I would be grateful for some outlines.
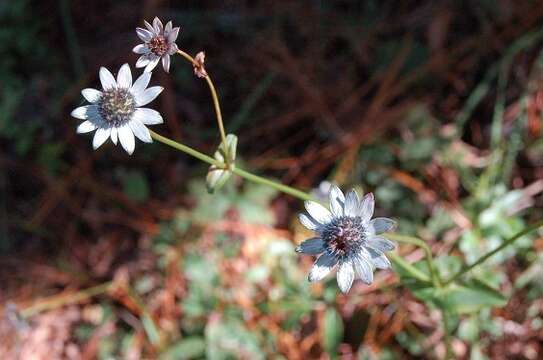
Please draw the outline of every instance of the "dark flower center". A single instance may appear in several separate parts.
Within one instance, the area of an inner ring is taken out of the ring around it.
[[[147,45],[151,51],[155,54],[159,56],[162,56],[167,53],[169,49],[169,45],[167,40],[166,39],[163,35],[156,35],[151,39]]]
[[[338,259],[341,259],[354,254],[362,247],[366,239],[366,234],[365,227],[361,218],[359,217],[354,217],[342,216],[344,217],[335,218],[329,223],[325,225],[321,231],[321,237],[324,241],[327,252]]]
[[[129,122],[135,110],[136,106],[134,97],[127,89],[121,88],[113,88],[108,90],[103,91],[102,96],[99,102],[98,110],[101,116],[109,125],[117,127],[121,126]]]

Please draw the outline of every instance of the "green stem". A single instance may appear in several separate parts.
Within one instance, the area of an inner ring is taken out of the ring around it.
[[[431,282],[430,278],[426,274],[415,267],[411,264],[407,262],[395,253],[390,251],[387,255],[394,264],[410,273],[413,277],[422,282],[429,283]]]
[[[79,302],[100,294],[107,292],[111,286],[113,282],[107,282],[102,284],[79,291],[75,293],[69,294],[63,296],[57,297],[51,300],[38,303],[25,309],[21,311],[21,316],[24,318],[28,318],[43,311],[57,308],[65,305]]]
[[[305,192],[299,190],[295,188],[270,180],[260,176],[258,176],[237,167],[232,168],[232,172],[243,178],[250,181],[264,185],[269,186],[279,191],[293,196],[305,201],[308,200],[313,200],[312,196]]]
[[[453,359],[453,355],[454,353],[452,347],[451,336],[449,332],[449,315],[446,309],[441,309],[444,331],[444,337],[446,349],[446,353],[445,358],[448,359]]]
[[[543,220],[539,220],[505,241],[499,246],[493,250],[482,256],[470,265],[465,266],[449,279],[443,283],[447,285],[453,282],[465,274],[481,264],[505,248],[510,245],[519,238],[537,229],[543,225]]]
[[[209,75],[208,74],[205,78],[211,92],[214,105],[218,124],[222,141],[226,149],[226,138],[224,126],[222,117],[222,113],[220,107],[218,96],[214,85]]]
[[[441,277],[434,264],[433,256],[429,247],[424,241],[418,238],[403,235],[395,234],[391,233],[386,235],[389,239],[404,243],[412,244],[422,248],[425,253],[425,258],[429,269],[432,282],[436,288],[442,288],[442,282]]]
[[[303,200],[312,200],[312,196],[295,188],[253,174],[245,170],[232,166],[230,170],[239,176],[247,180],[274,188],[281,192],[288,194]],[[217,160],[190,147],[172,140],[156,133],[149,129],[152,138],[164,144],[183,152],[209,164],[217,166],[219,168],[227,168],[227,165]]]
[[[151,130],[149,130],[152,138],[162,143],[178,150],[194,157],[198,159],[211,165],[214,165],[220,168],[224,168],[225,166],[223,163],[213,158],[190,147],[172,140],[157,133]]]
[[[219,101],[217,93],[214,85],[209,74],[205,78],[210,90],[216,114],[216,117],[219,129],[222,142],[224,146],[226,153],[228,150],[226,142],[226,137],[222,115]],[[178,54],[182,56],[194,66],[199,66],[199,65],[194,58],[182,50],[178,50]],[[229,157],[227,155],[224,159],[228,162]]]

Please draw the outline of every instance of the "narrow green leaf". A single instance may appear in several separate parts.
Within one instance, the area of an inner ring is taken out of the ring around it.
[[[141,318],[142,324],[145,331],[150,342],[155,345],[159,343],[160,337],[160,336],[156,327],[153,320],[151,318],[149,314],[145,313],[143,313]]]
[[[167,349],[160,355],[159,360],[181,360],[201,358],[205,355],[206,344],[203,338],[196,336],[192,337],[188,337],[176,343]]]
[[[336,354],[337,349],[343,338],[344,327],[342,318],[335,308],[328,308],[325,313],[324,318],[324,326],[323,337],[322,341],[325,349],[328,354]]]

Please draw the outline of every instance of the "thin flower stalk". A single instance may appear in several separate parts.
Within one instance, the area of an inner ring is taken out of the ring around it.
[[[311,195],[292,187],[274,181],[251,173],[238,167],[230,169],[233,173],[247,180],[267,186],[269,186],[279,191],[293,196],[303,200],[310,200],[312,199]],[[226,169],[227,165],[213,158],[190,147],[170,139],[150,130],[151,137],[156,140],[175,149],[185,153],[211,165]]]
[[[204,77],[207,83],[211,93],[215,111],[220,134],[222,143],[226,145],[226,135],[222,115],[222,113],[216,89],[212,80],[210,76],[206,71],[206,76]],[[201,62],[192,57],[192,56],[181,50],[179,50],[176,52],[188,61],[195,67],[201,67]]]

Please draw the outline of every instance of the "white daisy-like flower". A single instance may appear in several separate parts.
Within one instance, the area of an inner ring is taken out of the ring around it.
[[[374,268],[385,269],[391,268],[391,264],[384,253],[392,250],[396,247],[392,241],[380,235],[394,228],[395,222],[388,218],[381,217],[372,219],[374,208],[374,198],[372,193],[368,193],[360,200],[355,190],[348,191],[346,197],[337,186],[332,185],[329,193],[330,211],[317,202],[309,201],[304,202],[308,214],[299,214],[299,221],[307,228],[316,232],[317,236],[304,241],[296,248],[296,252],[314,255],[321,254],[310,271],[308,278],[310,282],[320,281],[337,265],[337,280],[340,290],[344,293],[348,292],[356,278],[368,284],[373,283],[373,272]]]
[[[164,27],[160,19],[155,17],[152,26],[149,22],[144,21],[146,29],[138,27],[136,30],[138,37],[145,43],[137,45],[133,48],[133,52],[141,55],[136,64],[137,68],[145,67],[145,72],[149,72],[153,70],[161,59],[164,70],[169,73],[170,63],[170,56],[177,52],[178,48],[175,42],[178,36],[180,28],[178,27],[173,28],[171,20]]]
[[[155,110],[142,107],[155,99],[162,91],[163,87],[159,86],[147,87],[151,78],[151,73],[143,73],[133,84],[130,67],[127,63],[120,67],[116,80],[108,69],[101,67],[99,71],[99,76],[102,86],[102,91],[90,88],[81,90],[83,97],[92,104],[79,107],[72,111],[71,116],[85,121],[78,126],[77,133],[86,133],[96,130],[93,140],[93,148],[97,150],[109,137],[115,145],[119,141],[128,154],[132,154],[135,147],[135,140],[134,135],[143,142],[151,143],[152,141],[149,131],[145,125],[153,125],[163,123],[163,117]]]

